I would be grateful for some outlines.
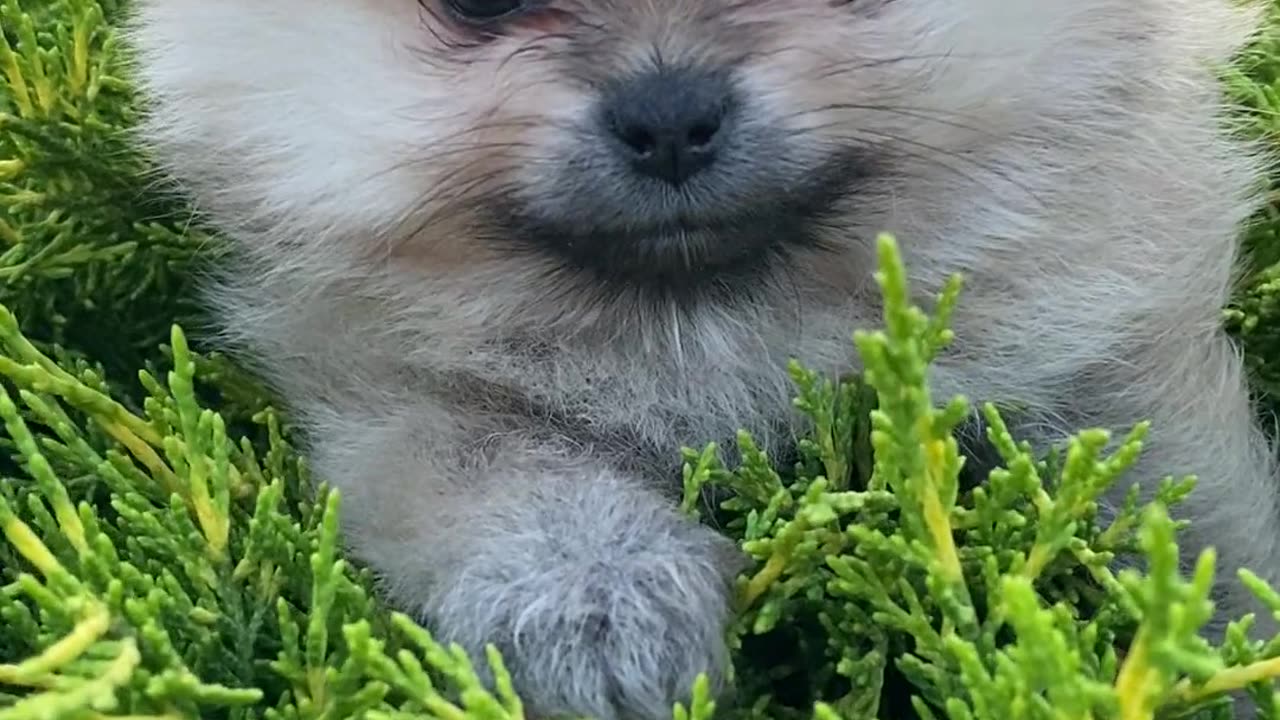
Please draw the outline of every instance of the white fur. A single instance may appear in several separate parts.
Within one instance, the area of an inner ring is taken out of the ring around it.
[[[409,0],[143,0],[131,34],[153,105],[146,136],[166,166],[245,253],[241,276],[215,289],[229,335],[255,357],[307,425],[314,464],[346,497],[345,532],[355,552],[379,570],[397,601],[420,610],[473,651],[490,638],[506,651],[533,711],[660,719],[700,669],[716,673],[733,561],[723,539],[674,516],[676,451],[749,428],[770,445],[786,442],[792,421],[784,363],[791,356],[830,371],[854,366],[849,332],[877,322],[870,241],[881,229],[897,233],[922,299],[958,270],[968,279],[956,320],[957,346],[934,369],[935,393],[1021,404],[1030,411],[1021,431],[1043,444],[1084,426],[1155,422],[1136,480],[1150,486],[1165,474],[1199,474],[1186,550],[1216,545],[1226,584],[1241,564],[1275,580],[1280,549],[1275,465],[1253,417],[1239,359],[1218,326],[1233,277],[1240,224],[1257,207],[1257,151],[1225,132],[1213,69],[1242,46],[1256,14],[1225,0],[862,0],[834,8],[824,0],[553,0],[597,19],[609,39],[591,65],[619,70],[641,63],[650,49],[671,57],[723,59],[735,53],[735,23],[755,29],[754,50],[735,64],[757,121],[792,131],[796,163],[814,162],[849,142],[881,146],[894,160],[869,190],[850,199],[826,236],[839,255],[803,256],[749,305],[651,303],[625,292],[603,296],[548,256],[515,258],[473,232],[473,211],[501,192],[547,208],[573,202],[550,191],[569,137],[560,129],[582,119],[592,94],[557,65],[567,46],[515,34],[471,51],[447,46],[450,29]],[[1226,611],[1246,610],[1244,593],[1223,586]]]

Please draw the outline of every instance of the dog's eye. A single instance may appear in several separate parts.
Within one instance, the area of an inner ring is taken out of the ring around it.
[[[450,10],[463,19],[475,21],[488,21],[498,19],[512,14],[524,8],[528,0],[445,0]]]
[[[894,1],[892,0],[833,0],[832,4],[838,7],[840,6],[847,7],[852,11],[856,13],[867,14],[874,14],[887,5]]]

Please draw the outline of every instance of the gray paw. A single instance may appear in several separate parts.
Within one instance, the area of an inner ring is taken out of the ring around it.
[[[494,527],[483,547],[432,601],[428,611],[442,639],[459,643],[477,657],[483,657],[483,645],[490,641],[501,650],[531,717],[587,716],[602,720],[667,720],[675,702],[686,700],[698,673],[707,673],[714,691],[723,690],[728,660],[723,636],[729,619],[732,579],[741,568],[742,558],[727,539],[682,517],[647,495],[628,491],[601,498],[598,487],[566,505],[563,495],[535,508],[524,508]]]

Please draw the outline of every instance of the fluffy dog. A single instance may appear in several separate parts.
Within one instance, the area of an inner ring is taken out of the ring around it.
[[[886,229],[900,237],[916,290],[931,294],[957,270],[968,278],[954,324],[959,341],[932,370],[937,393],[1017,404],[1017,433],[1044,446],[1081,427],[1155,423],[1135,478],[1150,487],[1164,475],[1198,474],[1188,548],[1218,547],[1226,612],[1246,609],[1233,570],[1244,564],[1274,579],[1278,552],[1276,469],[1251,407],[1239,356],[1219,327],[1236,266],[1239,225],[1258,207],[1259,152],[1224,129],[1216,71],[1250,36],[1257,12],[1223,0],[140,0],[131,33],[151,106],[144,134],[158,158],[240,250],[241,262],[211,289],[231,346],[248,351],[305,425],[314,467],[346,495],[345,533],[354,553],[378,570],[393,598],[475,653],[489,640],[503,649],[532,713],[662,719],[702,670],[722,682],[731,579],[743,564],[730,542],[677,514],[676,450],[750,429],[766,447],[783,447],[796,429],[784,362],[790,357],[835,373],[855,366],[849,332],[877,322],[873,237]]]

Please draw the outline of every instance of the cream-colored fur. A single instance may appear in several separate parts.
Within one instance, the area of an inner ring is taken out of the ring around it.
[[[1253,609],[1233,581],[1241,564],[1275,579],[1280,555],[1275,464],[1251,411],[1238,354],[1218,328],[1235,270],[1239,224],[1256,208],[1257,154],[1223,131],[1214,69],[1244,42],[1256,18],[1229,0],[538,0],[533,13],[486,40],[450,18],[438,0],[142,0],[130,34],[153,105],[145,135],[165,165],[242,251],[242,262],[213,288],[230,341],[256,359],[306,426],[315,469],[344,492],[346,539],[383,577],[392,597],[474,651],[491,639],[505,652],[533,712],[664,718],[700,670],[720,676],[729,582],[740,561],[726,540],[675,515],[677,448],[730,438],[742,426],[777,448],[794,426],[784,362],[792,356],[834,373],[853,366],[850,331],[877,323],[871,240],[881,229],[897,233],[922,299],[958,270],[968,281],[955,321],[958,343],[934,368],[934,391],[1024,406],[1020,432],[1043,445],[1084,426],[1155,425],[1136,479],[1151,487],[1164,474],[1199,474],[1186,550],[1218,547],[1226,612]],[[586,270],[494,223],[494,207],[508,204],[591,231],[611,211],[648,207],[571,158],[590,150],[590,118],[603,86],[658,63],[714,68],[732,75],[741,104],[741,127],[756,138],[727,188],[765,200],[800,186],[832,157],[850,155],[843,172],[859,176],[816,229],[820,243],[761,259],[761,271],[740,283],[708,273],[694,291],[665,291]]]

